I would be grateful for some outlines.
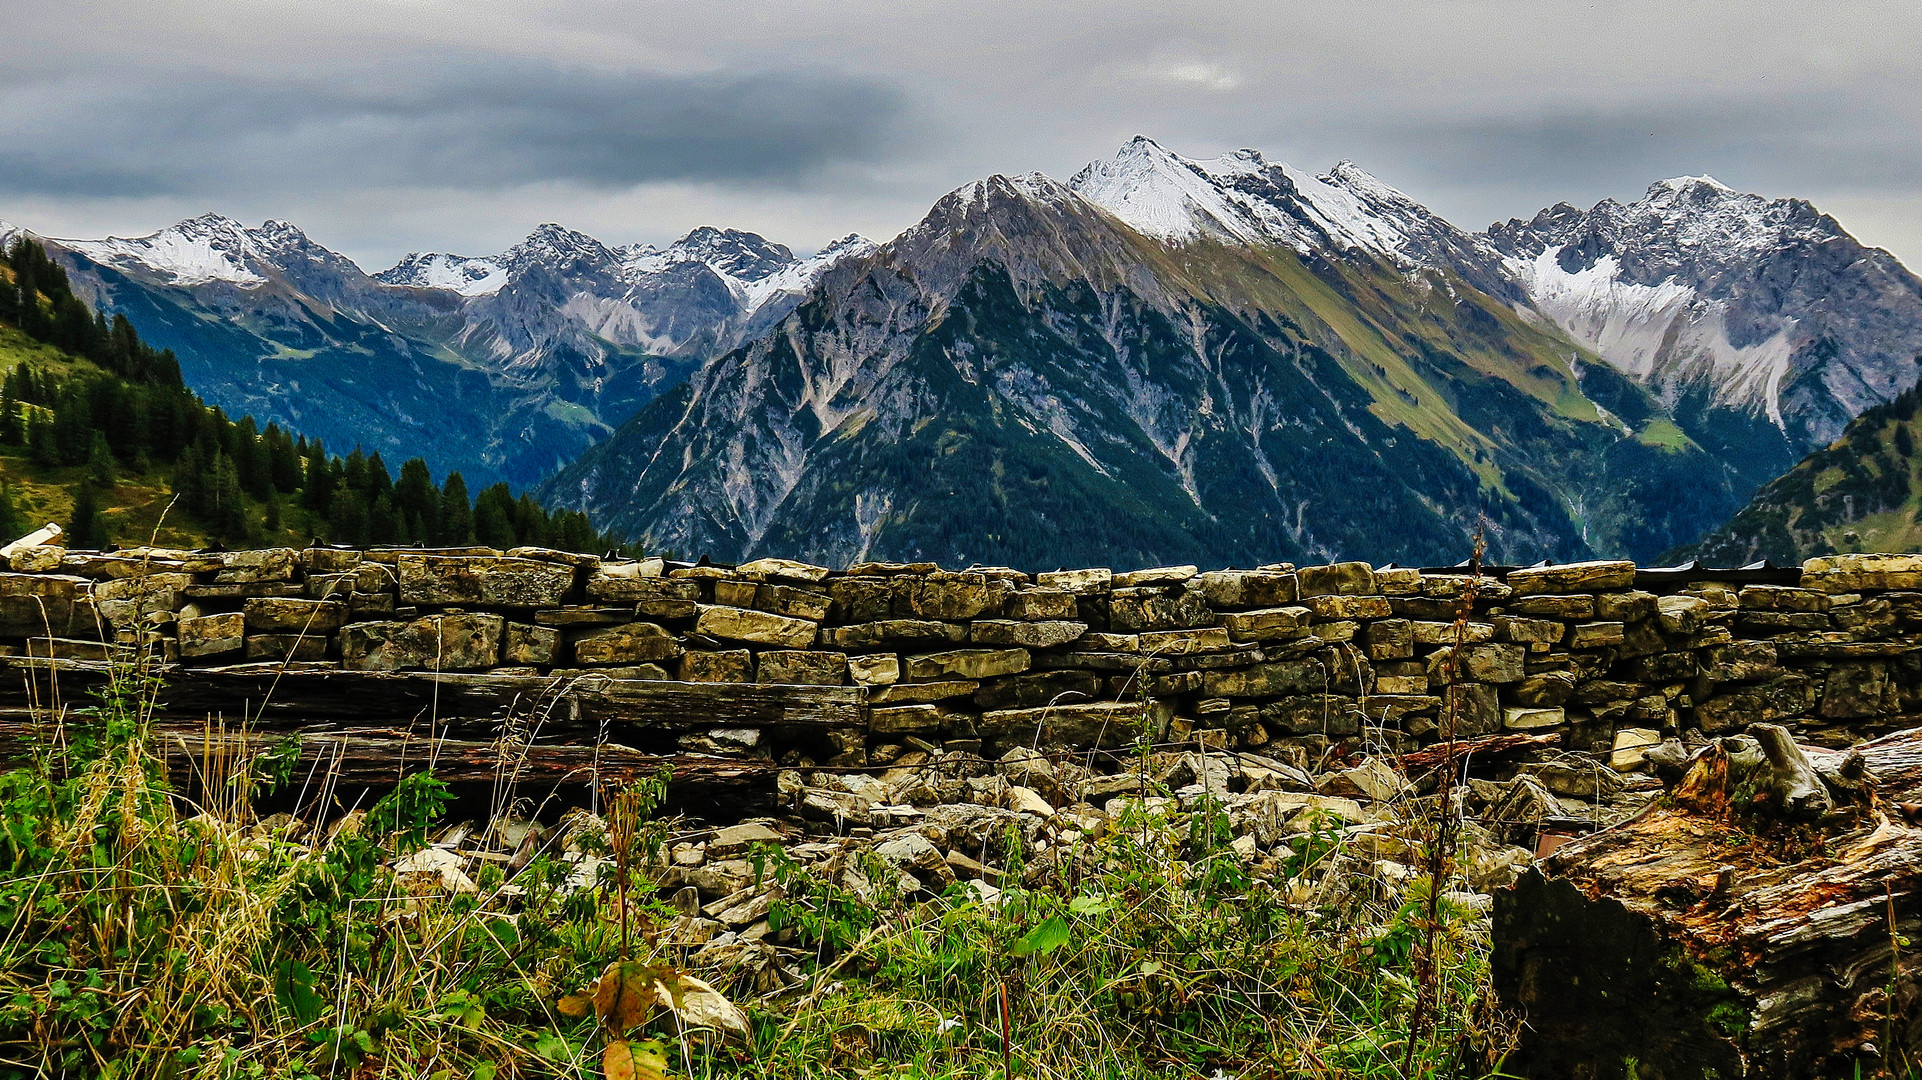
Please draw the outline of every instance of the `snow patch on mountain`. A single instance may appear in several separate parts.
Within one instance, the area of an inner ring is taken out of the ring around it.
[[[1794,351],[1793,321],[1761,341],[1738,347],[1729,340],[1726,303],[1702,298],[1695,289],[1671,278],[1651,286],[1624,280],[1617,258],[1611,254],[1573,272],[1561,263],[1566,247],[1546,249],[1533,259],[1512,258],[1505,262],[1533,299],[1536,310],[1617,369],[1644,382],[1664,382],[1673,387],[1705,379],[1714,389],[1716,403],[1736,408],[1760,408],[1778,428],[1784,427],[1779,394]]]
[[[1622,280],[1616,256],[1606,256],[1587,267],[1570,273],[1558,262],[1564,248],[1552,248],[1531,259],[1511,258],[1504,262],[1530,296],[1539,312],[1625,374],[1644,379],[1652,376],[1675,320],[1687,317],[1696,291],[1671,279],[1653,287]]]

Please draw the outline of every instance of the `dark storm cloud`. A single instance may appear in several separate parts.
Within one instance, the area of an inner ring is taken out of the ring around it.
[[[179,72],[103,79],[14,77],[0,84],[0,192],[62,196],[139,197],[294,187],[304,191],[407,187],[489,190],[547,181],[612,190],[657,181],[789,183],[832,164],[871,159],[882,150],[901,111],[901,94],[883,83],[815,72],[767,72],[739,75],[614,72],[510,59],[429,54],[396,57],[375,66],[347,64],[327,78],[208,77]]]

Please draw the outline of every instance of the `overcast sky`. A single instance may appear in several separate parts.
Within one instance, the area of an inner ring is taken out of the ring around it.
[[[1922,270],[1922,4],[1906,2],[1725,3],[1214,0],[1148,4],[887,0],[769,3],[524,0],[3,0],[0,20],[0,218],[52,236],[138,235],[210,209],[249,221],[284,217],[372,271],[415,249],[489,255],[550,219],[614,242],[666,242],[698,224],[744,227],[807,250],[853,230],[882,239],[911,224],[945,191],[987,173],[1038,170],[1063,179],[1140,131],[1191,157],[1247,146],[1310,170],[1347,157],[1468,229],[1563,201],[1633,198],[1657,177],[1707,173],[1739,189],[1809,198],[1856,234]]]

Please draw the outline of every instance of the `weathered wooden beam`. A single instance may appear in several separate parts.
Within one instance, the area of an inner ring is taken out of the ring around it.
[[[1922,1068],[1922,949],[1910,943],[1922,941],[1922,832],[1899,807],[1922,798],[1922,729],[1912,729],[1855,748],[1872,796],[1866,804],[1820,817],[1819,800],[1786,798],[1812,781],[1798,754],[1844,798],[1858,769],[1837,752],[1753,745],[1711,749],[1676,791],[1635,819],[1563,845],[1495,904],[1493,978],[1504,1003],[1526,1014],[1521,1047],[1506,1068],[1530,1077],[1808,1077],[1913,1075]]]
[[[168,718],[245,720],[259,727],[312,730],[343,723],[498,722],[514,716],[562,727],[598,729],[603,725],[632,725],[682,731],[712,727],[865,728],[869,710],[860,687],[699,683],[619,679],[592,674],[560,677],[477,673],[365,672],[310,665],[249,664],[215,668],[162,667],[156,713]],[[53,661],[0,657],[0,704],[92,701],[89,691],[107,682],[108,665],[89,661]]]

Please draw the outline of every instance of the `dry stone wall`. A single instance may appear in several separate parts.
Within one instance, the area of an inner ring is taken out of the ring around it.
[[[38,547],[15,553],[0,580],[0,653],[21,662],[98,661],[138,644],[183,667],[232,671],[291,662],[304,670],[459,673],[785,687],[843,686],[864,709],[865,729],[839,735],[821,764],[884,765],[905,753],[943,748],[997,756],[1013,746],[1121,747],[1145,732],[1155,740],[1313,756],[1346,739],[1407,751],[1436,738],[1466,574],[1350,564],[1205,571],[1192,566],[1041,573],[872,562],[838,570],[771,558],[733,567],[603,559],[545,549],[345,550],[324,547],[215,553],[146,549],[101,553]],[[1922,704],[1922,555],[1847,555],[1813,560],[1799,571],[1642,571],[1623,561],[1492,571],[1477,582],[1454,701],[1463,735],[1558,732],[1565,748],[1609,755],[1625,770],[1666,737],[1730,732],[1756,721],[1787,723],[1813,744],[1839,745],[1915,722]],[[748,757],[772,752],[749,733],[688,732],[680,749]]]

